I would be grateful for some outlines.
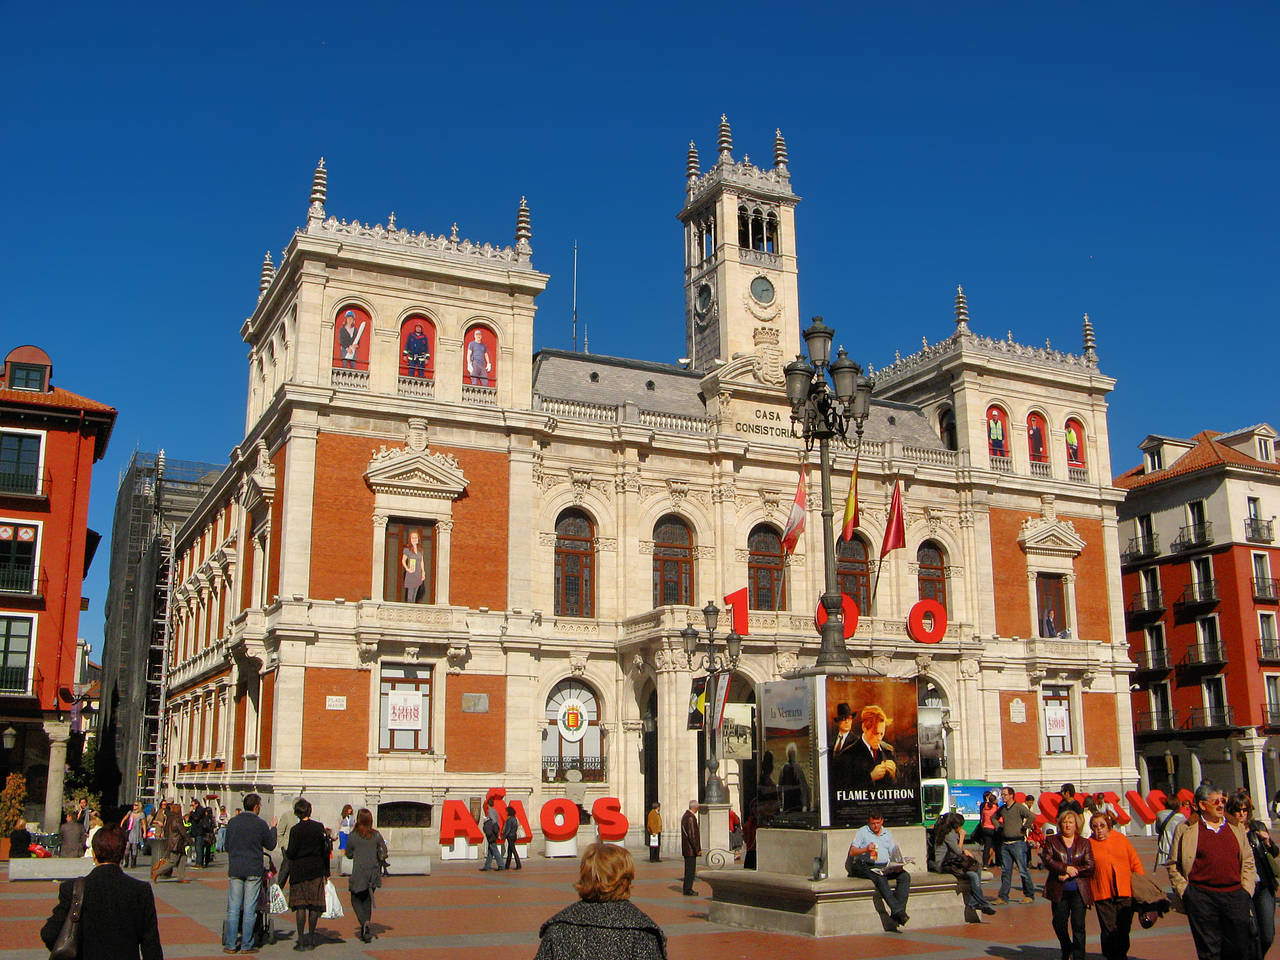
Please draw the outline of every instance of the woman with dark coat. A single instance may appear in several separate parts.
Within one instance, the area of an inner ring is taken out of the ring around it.
[[[358,938],[367,943],[373,939],[371,928],[371,914],[374,903],[374,890],[381,885],[382,865],[388,856],[388,848],[381,834],[374,828],[371,811],[366,808],[361,808],[355,818],[354,828],[348,836],[345,849],[345,857],[353,861],[349,881],[349,889],[353,911],[359,924]]]
[[[323,825],[311,819],[312,806],[306,799],[300,798],[293,804],[293,812],[299,821],[289,829],[288,840],[284,855],[289,864],[289,907],[294,911],[297,930],[295,950],[313,949],[317,944],[315,931],[318,920],[325,907],[325,885],[330,873],[328,836]]]
[[[1280,877],[1276,877],[1272,870],[1270,857],[1280,856],[1280,847],[1272,840],[1269,829],[1261,820],[1250,820],[1253,810],[1251,802],[1247,796],[1235,795],[1226,802],[1225,809],[1229,821],[1234,821],[1245,829],[1247,842],[1254,858],[1257,876],[1252,897],[1258,936],[1259,958],[1265,958],[1275,938],[1275,915],[1277,887],[1280,883]]]
[[[1085,912],[1094,902],[1090,884],[1095,868],[1091,843],[1080,835],[1080,817],[1072,808],[1058,812],[1058,832],[1046,838],[1041,856],[1048,873],[1045,885],[1045,895],[1052,903],[1053,928],[1059,939],[1063,960],[1085,960]]]
[[[15,824],[14,828],[9,837],[10,843],[10,859],[31,858],[30,848],[33,841],[31,835],[26,828],[26,821],[20,817]]]
[[[592,843],[585,851],[581,860],[579,881],[574,885],[581,900],[559,912],[542,925],[540,932],[541,942],[534,960],[666,960],[666,936],[654,921],[629,901],[635,867],[631,855],[622,847],[607,843]]]

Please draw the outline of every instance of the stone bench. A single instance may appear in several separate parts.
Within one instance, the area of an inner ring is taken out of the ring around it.
[[[712,896],[708,920],[726,925],[774,931],[784,931],[820,937],[882,932],[896,928],[871,880],[839,876],[817,881],[792,875],[735,869],[699,871],[698,878],[712,886]],[[969,882],[949,875],[913,870],[908,907],[911,929],[945,926],[976,918],[965,902]]]
[[[391,876],[429,876],[431,872],[431,856],[423,854],[394,853],[390,855],[389,870]],[[335,859],[340,860],[339,870],[343,876],[349,876],[354,861],[345,857],[335,850]]]
[[[9,882],[20,881],[57,880],[70,879],[86,875],[96,866],[90,857],[63,858],[31,858],[9,859],[8,878]]]

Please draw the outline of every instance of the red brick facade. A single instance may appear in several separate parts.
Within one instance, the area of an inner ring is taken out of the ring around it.
[[[302,730],[302,765],[304,769],[335,769],[362,770],[368,767],[368,727],[370,715],[369,675],[366,671],[312,667],[306,670]],[[328,696],[345,696],[346,706],[344,711],[327,710]]]
[[[505,676],[461,674],[451,677],[447,687],[445,728],[448,740],[446,748],[447,759],[445,770],[451,772],[486,772],[503,770],[505,765],[505,739],[508,722],[506,706],[506,680]],[[463,693],[478,693],[489,694],[489,709],[487,713],[463,713],[462,708]]]

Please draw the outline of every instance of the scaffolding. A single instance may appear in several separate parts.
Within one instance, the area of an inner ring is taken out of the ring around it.
[[[119,802],[155,800],[162,786],[160,771],[164,750],[163,705],[166,692],[169,599],[173,542],[176,532],[220,476],[224,466],[205,462],[166,460],[163,449],[157,455],[136,451],[120,477],[112,532],[110,574],[103,653],[102,712],[100,731],[110,740],[120,777]]]

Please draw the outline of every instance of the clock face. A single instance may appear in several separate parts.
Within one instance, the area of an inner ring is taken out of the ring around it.
[[[750,287],[750,291],[753,298],[761,304],[769,304],[773,301],[775,294],[774,286],[769,279],[763,276],[758,276],[752,280]]]
[[[712,303],[713,296],[713,292],[709,284],[704,283],[698,287],[696,294],[695,309],[700,314],[704,314],[709,310]]]

